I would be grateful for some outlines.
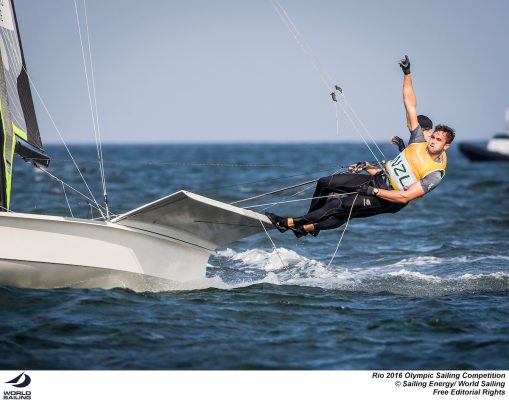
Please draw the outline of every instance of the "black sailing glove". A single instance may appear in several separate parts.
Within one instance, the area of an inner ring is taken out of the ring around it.
[[[375,188],[368,183],[366,183],[364,184],[356,189],[356,190],[359,195],[363,195],[374,196],[374,190]]]
[[[397,146],[399,151],[402,152],[406,147],[404,143],[403,139],[398,136],[394,136],[390,138],[390,143],[395,145]]]
[[[399,63],[400,67],[401,67],[404,74],[406,75],[410,74],[410,63],[409,59],[407,55],[405,55],[405,58],[400,60]]]

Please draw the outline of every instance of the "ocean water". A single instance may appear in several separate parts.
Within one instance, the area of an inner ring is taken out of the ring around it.
[[[334,258],[342,229],[322,233],[317,237],[296,238],[290,233],[268,232],[277,249],[265,234],[253,236],[219,249],[209,260],[206,279],[182,290],[134,292],[123,287],[111,290],[63,288],[40,290],[0,287],[0,369],[35,369],[507,369],[509,357],[509,172],[507,164],[467,162],[453,147],[449,153],[449,166],[444,183],[424,198],[413,202],[399,213],[351,221]],[[359,160],[374,159],[362,144],[327,143],[319,144],[132,145],[104,147],[106,175],[111,208],[117,214],[184,188],[225,202],[230,202],[332,173],[340,166]],[[14,211],[70,215],[61,185],[17,159],[12,204]],[[73,153],[96,198],[100,198],[100,181],[94,146],[70,146]],[[62,146],[47,147],[54,158],[50,171],[84,193],[88,192]],[[312,186],[258,199],[245,205],[311,198]],[[74,216],[99,217],[82,198],[66,191]],[[270,206],[269,210],[285,215],[301,214],[307,209],[308,200]],[[396,149],[388,145],[380,146],[388,159],[396,155]]]

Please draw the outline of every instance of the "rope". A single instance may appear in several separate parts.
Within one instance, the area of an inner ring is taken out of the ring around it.
[[[332,256],[332,257],[327,266],[327,268],[329,268],[335,257],[338,251],[344,235],[347,229],[351,216],[355,202],[359,194],[357,193],[350,209],[350,210],[347,221],[337,245],[335,251]]]
[[[359,194],[356,192],[350,192],[348,193],[341,193],[322,196],[313,197],[307,198],[290,200],[286,200],[282,201],[269,203],[254,205],[243,207],[244,209],[248,209],[257,207],[261,207],[269,205],[275,205],[289,203],[317,199],[333,197],[337,197],[345,195],[355,194]]]

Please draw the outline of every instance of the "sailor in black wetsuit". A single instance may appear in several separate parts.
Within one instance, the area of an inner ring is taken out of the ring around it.
[[[409,144],[394,160],[388,162],[383,169],[365,163],[352,165],[349,169],[350,173],[341,173],[319,179],[307,214],[299,217],[283,217],[270,213],[265,213],[278,230],[282,232],[291,229],[297,237],[310,233],[315,236],[322,230],[337,228],[347,221],[351,211],[351,218],[362,218],[384,213],[395,213],[402,209],[409,202],[424,195],[439,184],[445,172],[447,159],[445,151],[454,139],[454,130],[444,125],[438,125],[427,141],[419,122],[416,109],[416,101],[410,74],[410,63],[407,57],[399,62],[404,72],[403,97],[407,119],[407,125],[411,133]],[[364,170],[369,174],[357,174]],[[426,126],[426,122],[421,118]]]

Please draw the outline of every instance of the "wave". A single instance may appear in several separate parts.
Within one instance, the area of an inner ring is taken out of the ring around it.
[[[230,270],[248,273],[256,270],[266,272],[265,278],[250,280],[246,278],[240,281],[233,279],[229,281],[230,276],[226,274],[220,278],[221,285],[212,287],[230,289],[264,283],[316,287],[325,289],[375,293],[385,292],[404,295],[446,295],[460,293],[473,293],[497,291],[509,292],[509,271],[469,273],[445,273],[436,266],[453,264],[474,263],[484,258],[467,256],[444,258],[429,256],[422,256],[404,259],[391,264],[364,268],[340,268],[336,266],[330,267],[323,263],[300,255],[294,251],[282,248],[276,250],[268,251],[256,249],[239,252],[229,249],[217,252],[217,256],[230,265]],[[490,256],[491,259],[507,261],[509,257],[503,256]]]
[[[475,273],[466,270],[465,265],[470,264],[475,268],[478,261],[489,259],[502,262],[507,266],[508,256],[471,257],[467,256],[451,257],[419,256],[407,258],[383,265],[364,267],[341,267],[337,265],[330,266],[322,262],[303,256],[292,250],[281,248],[270,251],[255,249],[239,252],[229,248],[217,252],[208,265],[208,277],[201,280],[185,282],[175,282],[146,276],[134,290],[141,292],[191,291],[212,289],[229,290],[263,284],[321,288],[327,290],[369,293],[388,293],[413,296],[442,295],[496,292],[509,293],[509,270],[501,271],[480,271],[478,267]]]

